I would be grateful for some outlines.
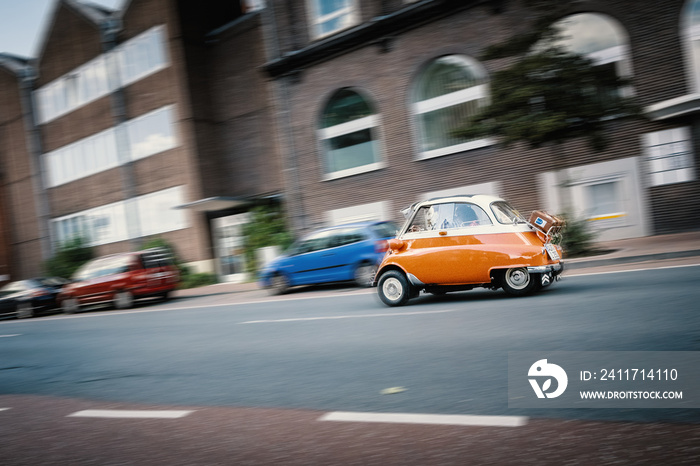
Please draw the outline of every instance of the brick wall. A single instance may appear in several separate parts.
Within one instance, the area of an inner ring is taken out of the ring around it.
[[[608,125],[607,134],[610,144],[606,150],[596,153],[583,141],[572,141],[557,147],[531,149],[517,145],[506,148],[496,146],[425,160],[416,160],[417,150],[416,132],[409,108],[411,86],[422,67],[431,60],[445,54],[461,54],[476,58],[485,46],[501,41],[512,33],[524,31],[532,14],[522,9],[521,2],[510,1],[501,14],[495,14],[489,5],[459,11],[395,35],[389,52],[370,44],[317,63],[302,70],[298,82],[290,85],[292,124],[295,152],[308,227],[323,222],[326,210],[382,200],[390,200],[395,211],[414,202],[422,193],[490,181],[502,181],[503,195],[524,212],[544,205],[537,191],[537,174],[562,168],[642,155],[641,133],[685,125],[683,121],[652,122],[642,118],[613,121]],[[577,2],[562,9],[562,14],[584,11],[602,12],[616,18],[629,34],[635,89],[642,106],[687,94],[683,54],[679,36],[682,0],[668,2],[615,0],[607,2]],[[381,120],[380,127],[382,154],[387,164],[382,170],[330,181],[321,181],[321,152],[316,131],[319,115],[331,94],[342,87],[357,88],[369,96],[378,110]],[[700,204],[696,201],[700,184],[696,181],[680,185],[650,189],[653,226],[656,232],[666,231],[661,225],[673,224],[676,229],[700,229]],[[506,66],[509,60],[494,60],[481,63],[490,74]],[[681,193],[687,198],[679,210],[670,201]],[[281,31],[280,37],[291,37],[290,31]],[[284,3],[277,2],[277,14]],[[303,8],[303,2],[298,3],[295,8]]]
[[[0,66],[0,142],[0,276],[9,275],[12,280],[41,274],[41,250],[31,168],[24,123],[19,81],[16,75]],[[25,256],[32,259],[25,262]]]

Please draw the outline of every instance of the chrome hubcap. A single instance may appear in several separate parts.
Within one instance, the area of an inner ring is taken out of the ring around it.
[[[506,274],[506,279],[508,283],[512,288],[516,289],[520,289],[525,288],[528,284],[530,280],[530,276],[526,269],[522,268],[516,269],[509,269]]]
[[[401,282],[397,279],[392,277],[384,281],[382,286],[382,290],[384,294],[388,299],[392,301],[396,301],[400,299],[403,291]]]

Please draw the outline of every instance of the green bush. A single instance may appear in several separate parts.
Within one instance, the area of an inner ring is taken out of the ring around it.
[[[560,245],[564,251],[565,257],[571,258],[597,254],[599,251],[595,243],[596,232],[591,231],[587,220],[574,218],[567,214],[560,215],[565,219],[566,223],[562,231],[553,241]]]
[[[188,273],[182,277],[179,288],[183,289],[192,288],[211,285],[218,283],[218,279],[216,275],[211,273]]]
[[[94,251],[92,247],[88,246],[88,242],[83,238],[78,237],[61,244],[57,249],[53,257],[48,260],[44,263],[44,268],[47,275],[67,278],[71,278],[75,271],[94,257]]]
[[[270,246],[278,246],[282,249],[286,249],[293,241],[293,235],[287,230],[286,221],[282,209],[276,205],[264,205],[255,207],[250,210],[250,215],[249,222],[243,226],[243,233],[245,237],[245,246],[246,268],[248,272],[254,275],[258,270],[259,266],[256,254],[258,249]]]
[[[175,265],[178,269],[180,274],[180,279],[179,288],[183,289],[209,285],[218,283],[217,275],[210,273],[193,273],[190,268],[183,263],[172,244],[160,237],[154,237],[145,242],[140,249],[161,248],[168,250],[173,259]]]

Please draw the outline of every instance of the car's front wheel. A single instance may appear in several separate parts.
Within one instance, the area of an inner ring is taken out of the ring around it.
[[[70,297],[62,300],[61,303],[61,308],[64,314],[72,314],[78,312],[80,306],[78,300],[74,297]]]
[[[271,281],[269,290],[272,295],[281,295],[287,292],[289,288],[289,283],[287,278],[281,273],[277,273],[271,277]]]
[[[405,275],[399,271],[395,270],[390,270],[382,274],[378,282],[378,295],[383,302],[389,306],[400,306],[407,303],[411,296],[411,287]]]
[[[506,293],[513,296],[521,296],[526,295],[534,291],[540,282],[539,274],[532,274],[528,272],[527,268],[523,267],[506,269],[502,275],[501,286]]]
[[[114,294],[113,301],[114,307],[117,309],[128,309],[133,306],[134,298],[132,293],[128,291],[119,291]]]

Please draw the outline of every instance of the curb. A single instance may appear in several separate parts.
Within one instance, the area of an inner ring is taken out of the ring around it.
[[[567,261],[565,260],[565,265],[568,270],[575,269],[595,267],[650,261],[653,260],[661,260],[685,258],[689,257],[700,256],[700,250],[687,250],[672,252],[656,253],[641,255],[592,259],[584,259],[580,258]]]

